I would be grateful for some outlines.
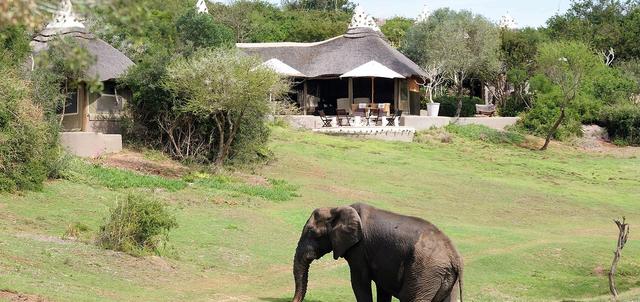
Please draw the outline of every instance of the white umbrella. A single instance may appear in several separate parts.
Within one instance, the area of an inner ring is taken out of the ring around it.
[[[374,83],[375,78],[384,78],[393,79],[397,78],[404,79],[405,77],[380,63],[376,61],[370,61],[340,76],[340,78],[363,78],[370,77],[372,82],[372,96],[371,101],[374,102],[374,95],[375,91],[374,87]]]
[[[294,68],[279,60],[275,58],[273,58],[267,61],[266,61],[260,65],[269,68],[278,73],[289,77],[307,77],[304,74]]]

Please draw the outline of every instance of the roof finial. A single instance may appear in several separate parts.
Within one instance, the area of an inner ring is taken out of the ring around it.
[[[71,1],[69,0],[62,0],[58,10],[55,14],[53,21],[45,27],[51,29],[74,28],[85,28],[85,26],[79,21],[77,16],[73,11]]]
[[[373,18],[368,14],[363,9],[359,3],[355,8],[354,12],[349,29],[356,28],[369,28],[379,32],[380,29]]]
[[[418,16],[417,18],[417,22],[423,22],[427,20],[432,13],[432,12],[427,4],[425,4],[422,11]]]
[[[205,0],[198,0],[196,4],[197,8],[197,12],[200,13],[204,13],[208,14],[209,13],[208,8],[206,4]]]
[[[516,21],[515,20],[509,13],[509,11],[507,11],[507,13],[501,17],[500,21],[499,22],[499,27],[502,28],[512,30],[517,29],[518,26]]]

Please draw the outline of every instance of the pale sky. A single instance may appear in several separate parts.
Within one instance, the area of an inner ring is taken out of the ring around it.
[[[367,12],[374,17],[383,18],[389,18],[397,15],[406,17],[415,18],[422,10],[425,4],[432,10],[443,7],[449,7],[457,10],[462,9],[466,9],[476,13],[481,14],[493,21],[497,22],[501,16],[508,12],[516,21],[519,27],[524,27],[529,26],[536,27],[545,25],[546,20],[558,12],[563,13],[567,10],[570,5],[571,0],[515,0],[511,1],[505,0],[394,0],[356,0],[355,3],[360,3]],[[280,0],[267,0],[276,4],[280,4]]]

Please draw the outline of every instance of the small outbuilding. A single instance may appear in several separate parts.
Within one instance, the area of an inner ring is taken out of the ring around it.
[[[34,55],[47,49],[52,40],[59,37],[70,37],[76,40],[78,44],[87,49],[95,58],[96,62],[86,70],[87,75],[94,76],[103,83],[103,90],[99,93],[90,93],[85,84],[81,83],[76,91],[69,93],[64,108],[59,108],[59,114],[63,114],[63,144],[72,153],[83,156],[96,156],[106,152],[112,152],[119,151],[122,147],[122,140],[120,135],[120,121],[127,101],[132,98],[132,92],[128,89],[117,88],[116,80],[125,74],[126,70],[135,64],[127,56],[104,41],[96,37],[85,28],[73,11],[70,0],[63,0],[58,11],[55,13],[54,20],[33,38],[31,45]]]

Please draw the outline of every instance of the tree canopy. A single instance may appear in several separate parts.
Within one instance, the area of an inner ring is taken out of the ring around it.
[[[556,15],[547,21],[549,35],[554,39],[577,40],[586,43],[598,51],[606,51],[612,47],[621,61],[640,57],[640,0],[582,0],[573,2],[570,8],[564,15]]]
[[[397,48],[400,48],[403,42],[407,31],[414,25],[414,20],[408,18],[402,17],[393,17],[393,18],[386,20],[384,24],[380,28],[382,32],[386,37],[389,41],[391,45]]]
[[[445,76],[454,82],[459,100],[457,117],[462,105],[463,82],[472,75],[482,78],[488,75],[496,74],[500,67],[499,52],[500,41],[497,27],[485,18],[467,11],[455,11],[448,9],[439,9],[423,22],[416,23],[407,34],[403,50],[409,57],[426,69],[441,68]]]

